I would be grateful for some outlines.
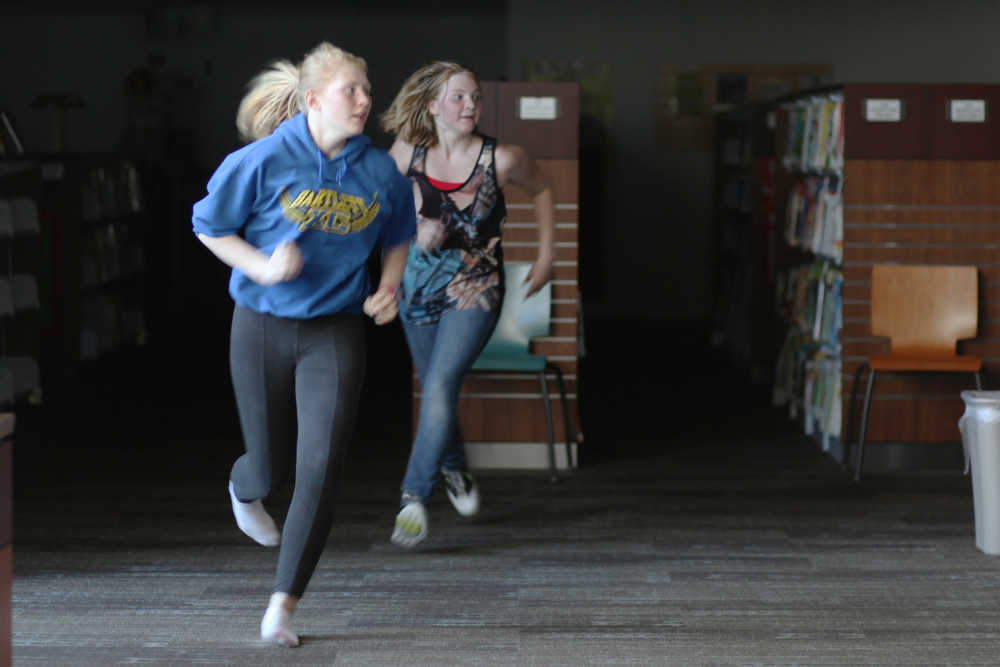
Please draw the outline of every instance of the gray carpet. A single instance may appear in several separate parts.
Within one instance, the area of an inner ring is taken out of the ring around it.
[[[971,482],[954,469],[868,475],[860,486],[801,437],[766,416],[754,423],[700,424],[655,441],[636,441],[627,449],[584,467],[554,486],[543,475],[496,472],[480,476],[486,506],[478,519],[460,520],[440,493],[431,504],[431,538],[415,552],[401,551],[388,543],[405,452],[383,443],[360,443],[350,461],[335,530],[294,622],[304,644],[294,651],[259,643],[256,630],[269,592],[277,552],[256,546],[236,530],[229,511],[224,478],[235,442],[209,439],[158,452],[113,449],[61,452],[50,469],[40,459],[18,482],[15,510],[14,655],[16,665],[584,665],[997,665],[1000,657],[1000,560],[975,549]]]

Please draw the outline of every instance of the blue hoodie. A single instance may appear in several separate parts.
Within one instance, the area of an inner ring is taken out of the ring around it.
[[[284,240],[294,240],[303,255],[304,265],[297,279],[264,287],[234,268],[228,286],[235,303],[258,312],[299,319],[337,313],[358,313],[371,290],[366,262],[376,245],[386,249],[409,242],[415,232],[415,215],[412,188],[385,151],[372,147],[370,139],[362,134],[351,138],[335,158],[330,159],[318,148],[308,130],[305,116],[301,113],[281,124],[272,134],[227,155],[207,184],[208,195],[193,206],[193,232],[213,237],[237,234],[268,255]]]

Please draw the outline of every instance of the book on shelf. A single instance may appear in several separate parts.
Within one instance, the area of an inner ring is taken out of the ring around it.
[[[838,263],[842,260],[843,248],[843,215],[842,178],[835,175],[802,176],[790,190],[786,209],[785,240],[788,245],[799,247],[821,256],[829,258]]]
[[[803,397],[804,426],[806,434],[813,435],[823,434],[839,437],[841,429],[841,381],[840,358],[821,353],[817,353],[806,361],[802,387]]]
[[[843,134],[844,114],[843,95],[838,92],[826,95],[818,95],[798,100],[785,106],[788,116],[787,138],[783,160],[786,168],[790,170],[817,171],[838,170],[843,169],[843,155],[844,139]]]
[[[21,155],[25,152],[23,144],[6,112],[0,110],[0,152],[10,155]]]
[[[772,402],[776,405],[787,405],[790,417],[797,419],[801,411],[804,429],[808,434],[822,436],[827,443],[830,437],[839,437],[841,417],[840,398],[841,357],[839,335],[842,324],[842,271],[828,260],[818,260],[793,267],[781,275],[782,303],[778,304],[789,321],[788,331],[778,356]]]

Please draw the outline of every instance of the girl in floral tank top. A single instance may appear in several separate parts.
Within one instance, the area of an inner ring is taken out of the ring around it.
[[[410,246],[402,282],[400,319],[421,384],[421,401],[416,434],[401,488],[401,502],[390,540],[400,546],[412,547],[428,537],[427,502],[438,479],[443,478],[451,504],[464,516],[474,515],[480,506],[479,491],[468,471],[457,417],[458,393],[467,371],[483,349],[496,324],[503,299],[501,234],[507,211],[501,188],[508,184],[526,189],[533,197],[539,228],[539,255],[526,281],[526,295],[536,292],[551,279],[553,258],[553,205],[547,179],[529,155],[519,146],[501,144],[476,132],[481,107],[479,80],[469,69],[450,62],[434,62],[419,69],[406,80],[389,109],[381,117],[382,128],[397,138],[389,152],[413,186],[418,232]]]
[[[442,312],[452,309],[476,308],[490,311],[499,308],[503,298],[501,234],[506,215],[504,195],[497,185],[495,158],[496,140],[484,137],[476,164],[469,178],[463,183],[449,183],[430,178],[425,172],[426,146],[415,147],[406,176],[413,183],[417,209],[417,236],[410,248],[403,283],[403,317],[412,324],[426,324],[437,322]]]

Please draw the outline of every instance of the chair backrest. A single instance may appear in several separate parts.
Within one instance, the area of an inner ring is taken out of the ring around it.
[[[871,326],[872,335],[890,338],[892,354],[924,355],[955,354],[957,340],[976,337],[978,320],[978,295],[977,268],[973,266],[897,265],[884,264],[872,266]]]
[[[528,353],[531,338],[548,335],[550,327],[551,295],[551,283],[547,283],[543,288],[528,298],[523,298],[527,287],[523,284],[533,263],[525,262],[504,262],[505,280],[505,295],[500,317],[496,327],[481,356],[499,356]]]

